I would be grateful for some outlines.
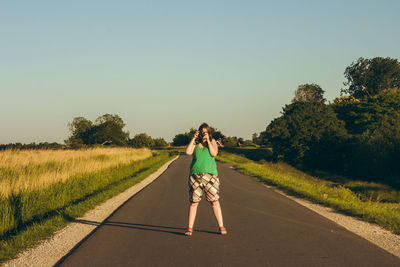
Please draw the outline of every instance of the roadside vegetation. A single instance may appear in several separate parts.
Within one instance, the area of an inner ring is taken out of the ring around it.
[[[2,151],[7,154],[1,164],[9,167],[14,165],[17,175],[13,179],[21,182],[15,184],[22,184],[23,179],[27,179],[29,186],[17,186],[9,188],[0,199],[0,264],[5,261],[14,257],[25,248],[35,245],[39,241],[50,236],[56,231],[94,207],[139,182],[149,175],[154,172],[166,162],[174,157],[177,152],[171,151],[151,151],[147,149],[117,148],[104,148],[99,151],[84,150],[66,151]],[[47,177],[51,182],[39,183],[38,187],[30,177],[36,174],[40,177]],[[32,153],[31,158],[21,157],[21,152]],[[9,176],[5,176],[3,171],[1,181],[7,180]],[[27,171],[29,175],[23,178],[23,170]],[[58,180],[50,175],[60,175]],[[8,153],[15,153],[14,158]],[[59,174],[53,170],[61,170]]]
[[[354,216],[366,221],[377,224],[386,229],[391,231],[396,234],[400,234],[400,192],[388,185],[381,183],[350,179],[341,176],[320,172],[312,176],[293,167],[283,162],[276,162],[276,163],[264,161],[260,162],[256,162],[241,156],[230,153],[221,150],[216,160],[223,162],[234,164],[234,168],[240,172],[253,177],[257,180],[266,184],[274,186],[289,193],[333,208],[338,211],[348,215]]]
[[[264,131],[254,136],[253,141],[258,144],[272,147],[272,160],[285,162],[300,169],[310,171],[320,170],[360,180],[387,184],[400,190],[400,71],[400,63],[397,59],[377,57],[370,59],[360,58],[347,67],[344,74],[348,82],[343,83],[346,87],[341,89],[342,96],[335,99],[330,103],[326,104],[322,88],[316,84],[307,84],[299,85],[291,104],[285,105],[282,109],[281,115],[270,122]]]
[[[89,173],[122,164],[126,164],[153,156],[149,148],[138,149],[126,148],[120,148],[97,148],[77,150],[9,150],[0,151],[0,198],[6,198],[12,194],[17,194],[22,191],[28,192],[43,189],[52,184],[59,182],[64,182],[76,175]]]

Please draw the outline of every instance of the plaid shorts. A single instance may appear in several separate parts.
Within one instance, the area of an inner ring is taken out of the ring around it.
[[[189,189],[189,196],[190,202],[200,202],[204,191],[206,195],[206,200],[210,202],[215,201],[219,199],[219,184],[220,184],[218,176],[214,174],[206,173],[194,173],[189,176],[189,183],[188,181]]]

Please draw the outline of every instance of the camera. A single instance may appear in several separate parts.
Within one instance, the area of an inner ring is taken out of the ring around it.
[[[196,139],[197,143],[202,143],[203,139],[204,136],[202,132],[199,132],[198,136],[197,137],[197,141]]]
[[[199,134],[196,139],[196,143],[198,144],[199,143],[203,143],[203,140],[204,136],[203,132],[199,132]]]

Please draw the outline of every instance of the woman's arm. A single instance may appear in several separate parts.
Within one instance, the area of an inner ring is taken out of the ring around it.
[[[186,149],[186,154],[188,155],[192,155],[194,151],[196,143],[195,142],[196,139],[199,133],[197,130],[196,133],[195,133],[193,138],[192,139],[189,143]]]
[[[207,139],[208,143],[209,151],[212,157],[213,155],[213,157],[217,156],[218,152],[218,146],[215,140],[216,139],[212,139],[210,142],[209,139]]]
[[[191,138],[193,139],[191,140],[186,148],[186,154],[188,155],[192,155],[194,151],[196,143],[195,145],[195,138]]]

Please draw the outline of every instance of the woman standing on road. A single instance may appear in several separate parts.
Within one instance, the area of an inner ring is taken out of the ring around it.
[[[196,215],[198,205],[204,192],[206,196],[206,199],[212,206],[219,228],[221,234],[227,234],[227,230],[223,225],[223,220],[222,213],[219,201],[219,181],[216,162],[214,157],[218,154],[218,145],[211,135],[211,128],[207,123],[203,123],[196,132],[186,149],[186,154],[190,155],[194,154],[190,168],[189,183],[189,197],[190,203],[189,210],[188,229],[185,234],[186,235],[191,236],[193,232],[193,227]]]

